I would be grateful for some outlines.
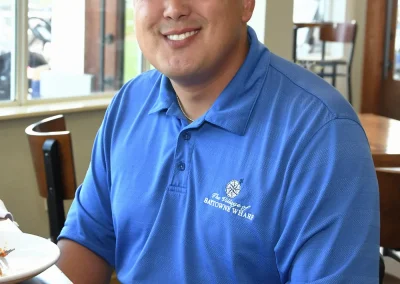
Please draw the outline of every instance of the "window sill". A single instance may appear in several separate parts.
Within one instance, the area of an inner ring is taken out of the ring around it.
[[[93,98],[86,100],[79,100],[67,102],[52,102],[35,105],[20,106],[4,107],[0,107],[0,121],[4,120],[8,120],[26,118],[40,116],[49,116],[59,114],[73,113],[89,111],[100,110],[105,110],[110,103],[112,98],[110,96],[109,98],[93,99]]]

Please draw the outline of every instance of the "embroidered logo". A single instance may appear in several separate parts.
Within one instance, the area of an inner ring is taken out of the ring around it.
[[[234,198],[240,193],[241,187],[242,182],[243,184],[243,179],[239,180],[241,181],[233,180],[231,181],[227,184],[226,189],[226,193],[228,197],[233,199]]]
[[[220,197],[219,193],[212,193],[211,198],[205,198],[204,203],[208,205],[224,211],[238,216],[250,220],[254,220],[254,214],[249,213],[247,210],[251,208],[251,206],[246,206],[232,200],[237,197],[242,189],[243,179],[239,180],[241,181],[236,180],[232,180],[226,185],[225,192],[227,196]]]

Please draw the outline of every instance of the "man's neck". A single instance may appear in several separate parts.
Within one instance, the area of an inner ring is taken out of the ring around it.
[[[199,80],[196,84],[183,84],[173,80],[171,80],[172,85],[176,93],[187,116],[194,120],[203,115],[210,108],[221,93],[235,76],[245,60],[249,49],[249,43],[247,39],[247,32],[246,34],[246,41],[242,42],[240,46],[224,61],[225,65],[219,68],[219,72],[214,73],[203,80]]]

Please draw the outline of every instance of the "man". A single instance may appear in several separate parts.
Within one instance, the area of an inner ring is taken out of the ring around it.
[[[135,17],[138,42],[144,54],[157,70],[145,73],[125,85],[111,103],[95,140],[91,163],[84,182],[78,190],[60,238],[61,258],[58,265],[75,283],[106,283],[114,267],[121,283],[377,283],[379,260],[379,216],[377,182],[367,139],[352,108],[335,89],[315,75],[272,54],[257,39],[254,31],[247,27],[256,0],[135,0]]]

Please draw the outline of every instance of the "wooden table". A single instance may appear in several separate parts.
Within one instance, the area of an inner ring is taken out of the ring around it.
[[[400,121],[388,118],[373,114],[358,114],[359,118],[368,138],[375,166],[376,167],[400,167]]]

